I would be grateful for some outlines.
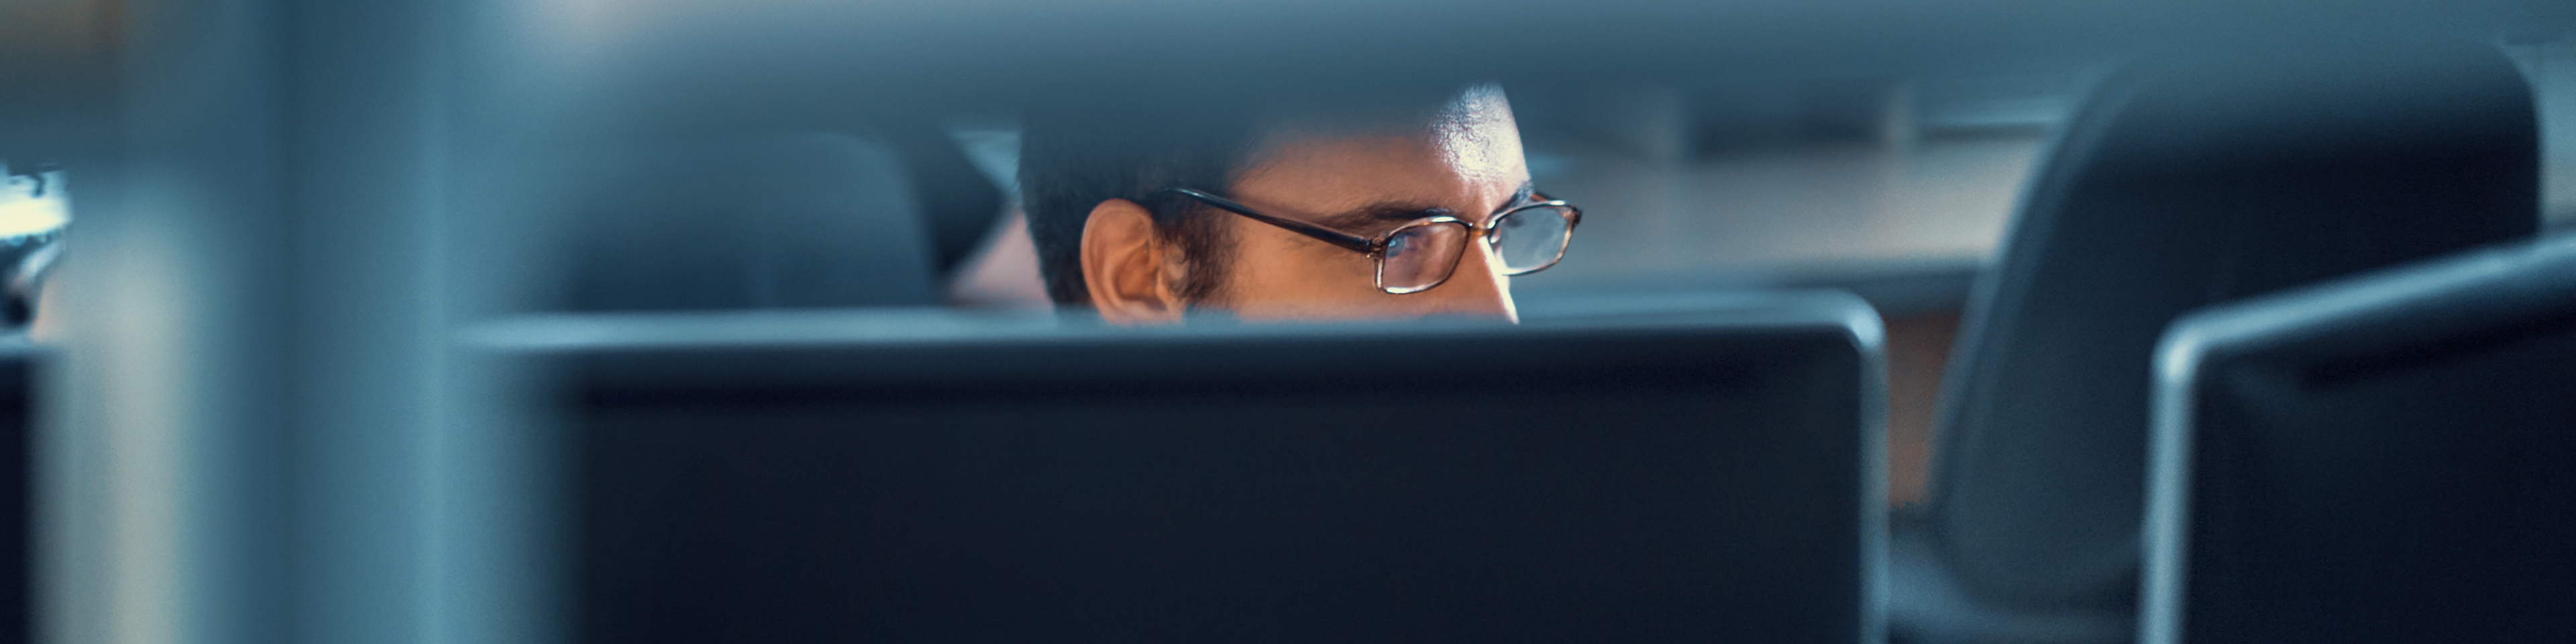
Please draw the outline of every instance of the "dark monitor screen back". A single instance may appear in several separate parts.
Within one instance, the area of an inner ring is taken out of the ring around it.
[[[2576,640],[2576,623],[2566,611],[2576,604],[2576,304],[2564,295],[2574,279],[2504,288],[2488,286],[2373,317],[2297,329],[2310,337],[2259,338],[2215,351],[2197,378],[2188,570],[2181,619],[2183,640],[2197,644],[2297,641],[2370,642],[2528,642]]]
[[[33,467],[31,456],[34,405],[32,400],[34,376],[42,352],[22,345],[0,348],[0,523],[8,527],[0,530],[0,641],[32,641],[34,637],[31,620],[30,536],[33,529],[31,503]]]
[[[824,641],[959,642],[1096,641],[1676,641],[1857,642],[1864,628],[1863,518],[1875,445],[1865,432],[1875,355],[1839,323],[1594,330],[1486,328],[1448,331],[1097,337],[753,348],[609,349],[566,353],[580,457],[579,609],[584,642]]]

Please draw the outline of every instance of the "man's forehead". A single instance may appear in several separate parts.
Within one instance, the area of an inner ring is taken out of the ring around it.
[[[1517,129],[1507,102],[1498,87],[1480,86],[1468,89],[1443,112],[1432,128],[1445,161],[1464,177],[1473,182],[1515,184],[1526,181],[1526,170]]]
[[[1291,100],[1270,101],[1255,111],[1255,122],[1264,139],[1282,141],[1325,138],[1381,136],[1430,137],[1445,131],[1511,124],[1510,110],[1498,86],[1480,85],[1452,91],[1359,91],[1310,95]]]
[[[1432,198],[1458,186],[1472,189],[1515,188],[1528,179],[1516,137],[1506,124],[1499,129],[1489,127],[1464,130],[1422,131],[1398,134],[1275,137],[1255,156],[1244,177],[1265,176],[1297,182],[1309,190],[1354,191],[1378,196],[1349,195],[1354,198],[1387,198],[1397,193]]]
[[[1523,173],[1520,142],[1511,111],[1499,88],[1487,85],[1439,95],[1436,101],[1417,96],[1401,101],[1385,99],[1306,105],[1301,108],[1285,108],[1264,119],[1253,151],[1254,165],[1291,160],[1323,160],[1318,155],[1420,152],[1474,180],[1518,183]]]
[[[1515,124],[1499,89],[1487,86],[1434,95],[1422,93],[1404,101],[1347,101],[1292,111],[1267,119],[1242,179],[1262,178],[1259,199],[1285,199],[1271,203],[1314,215],[1357,209],[1407,210],[1439,209],[1478,214],[1520,189],[1527,178]]]

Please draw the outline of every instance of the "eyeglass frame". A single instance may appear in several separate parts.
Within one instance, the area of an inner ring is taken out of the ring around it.
[[[1566,228],[1554,257],[1546,263],[1529,269],[1506,272],[1505,276],[1526,275],[1547,269],[1561,262],[1574,230],[1582,219],[1582,210],[1564,201],[1551,199],[1524,203],[1496,212],[1481,225],[1451,216],[1428,217],[1407,222],[1373,238],[1359,236],[1311,223],[1262,213],[1246,205],[1199,190],[1179,187],[1166,187],[1152,193],[1151,198],[1167,194],[1178,194],[1231,213],[1274,226],[1368,256],[1374,263],[1373,285],[1382,292],[1399,295],[1427,291],[1446,283],[1455,273],[1456,257],[1450,260],[1448,274],[1430,284],[1409,290],[1392,290],[1384,285],[1385,253],[1395,235],[1416,227],[1446,223],[1455,223],[1465,227],[1474,240],[1491,248],[1490,235],[1500,221],[1513,214],[1537,208],[1565,208]]]

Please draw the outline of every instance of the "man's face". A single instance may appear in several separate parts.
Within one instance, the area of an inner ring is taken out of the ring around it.
[[[1512,114],[1498,93],[1480,98],[1472,94],[1420,132],[1349,135],[1301,135],[1293,129],[1274,133],[1229,196],[1257,211],[1373,238],[1419,218],[1447,215],[1479,226],[1528,195],[1529,177]],[[1225,282],[1214,301],[1201,304],[1227,310],[1241,318],[1261,320],[1412,317],[1457,314],[1517,319],[1508,284],[1484,243],[1469,244],[1450,279],[1430,290],[1400,295],[1382,292],[1374,285],[1375,262],[1368,256],[1246,218],[1226,216],[1235,245]]]

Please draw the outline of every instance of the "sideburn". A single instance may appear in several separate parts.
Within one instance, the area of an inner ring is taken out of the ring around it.
[[[1224,303],[1233,255],[1235,239],[1228,221],[1200,208],[1195,208],[1181,216],[1178,225],[1161,228],[1164,240],[1180,252],[1181,278],[1174,286],[1177,294],[1193,312]]]

